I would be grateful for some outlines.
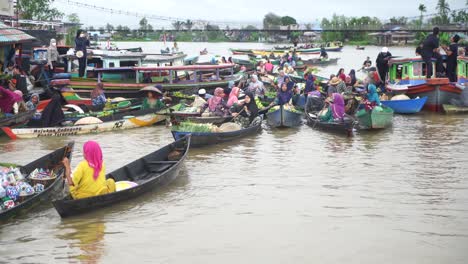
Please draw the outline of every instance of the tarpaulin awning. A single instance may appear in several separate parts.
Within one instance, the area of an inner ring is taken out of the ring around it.
[[[20,30],[13,28],[2,23],[0,23],[0,45],[5,45],[19,43],[29,42],[35,39],[34,37],[27,34]]]

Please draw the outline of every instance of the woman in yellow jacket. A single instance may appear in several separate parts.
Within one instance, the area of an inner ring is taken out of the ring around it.
[[[115,183],[113,179],[106,179],[105,174],[105,164],[104,166],[102,151],[98,143],[94,141],[87,141],[83,147],[83,152],[85,160],[81,161],[72,173],[71,172],[70,162],[68,158],[64,158],[63,163],[65,167],[65,174],[73,199],[80,199],[95,196],[106,194],[113,192],[115,192]]]

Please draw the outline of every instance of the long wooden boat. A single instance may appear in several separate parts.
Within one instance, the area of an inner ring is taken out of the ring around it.
[[[306,60],[301,61],[307,66],[322,66],[334,64],[338,64],[337,63],[339,59],[340,58],[332,58],[321,60],[323,59],[318,58],[314,59]]]
[[[468,107],[462,107],[449,104],[444,104],[443,107],[444,113],[449,114],[468,114]]]
[[[120,118],[118,119],[96,124],[81,125],[57,127],[35,128],[18,128],[2,127],[1,129],[9,138],[14,140],[19,139],[26,139],[42,137],[50,137],[71,136],[112,131],[117,131],[142,127],[150,126],[163,121],[166,120],[166,114],[167,110],[162,110],[157,113],[151,110],[139,110],[142,112],[132,112],[132,117],[127,113],[121,113],[115,116]]]
[[[132,98],[139,97],[141,89],[149,85],[154,85],[159,84],[163,87],[164,91],[190,90],[194,92],[201,88],[209,89],[219,87],[227,87],[230,81],[237,83],[242,80],[245,76],[244,72],[234,73],[235,64],[224,64],[220,65],[192,65],[172,66],[150,67],[130,67],[108,68],[98,68],[91,71],[96,75],[97,79],[83,79],[77,78],[71,80],[70,85],[80,96],[89,96],[89,93],[96,87],[97,83],[102,82],[106,91],[106,95],[110,97],[117,97]],[[168,77],[165,82],[155,83],[143,83],[143,74],[157,75],[168,72]],[[202,74],[207,71],[211,71],[216,78],[214,79],[203,80]],[[182,73],[183,77],[188,75],[186,73],[192,73],[187,76],[194,76],[189,80],[179,80],[176,73]],[[118,75],[122,77],[117,81],[108,79],[103,75]],[[231,70],[230,76],[221,76],[222,71]]]
[[[186,136],[154,152],[132,162],[106,175],[106,178],[113,178],[116,182],[121,181],[130,181],[138,184],[131,188],[104,195],[75,200],[70,197],[60,200],[53,201],[53,205],[57,211],[59,215],[63,218],[88,212],[138,197],[145,193],[156,190],[170,183],[178,177],[182,163],[186,159],[190,146],[190,136]],[[176,160],[172,157],[175,153]]]
[[[275,56],[281,56],[288,52],[289,53],[294,51],[294,47],[292,47],[288,50],[280,49],[231,49],[231,52],[235,55],[248,55],[250,54],[264,56],[269,56],[272,54]],[[313,55],[320,54],[321,50],[321,48],[308,48],[304,49],[296,49],[295,51],[297,55]],[[331,47],[325,47],[326,52],[339,52],[341,51],[343,47],[335,46]]]
[[[381,129],[390,127],[393,123],[393,115],[394,111],[390,108],[382,106],[383,111],[375,111],[375,108],[371,111],[367,111],[364,109],[359,110],[356,114],[359,121],[359,128],[364,130]]]
[[[28,112],[19,113],[13,116],[0,119],[0,127],[13,127],[20,126],[25,124],[34,116],[35,112],[36,111],[26,111]]]
[[[422,98],[417,98],[406,100],[387,100],[381,101],[382,104],[394,110],[395,113],[402,114],[412,114],[420,112],[424,106],[427,100],[427,96]]]
[[[302,123],[302,119],[303,113],[301,112],[295,112],[285,109],[283,105],[281,105],[279,109],[275,111],[271,112],[268,112],[266,115],[268,124],[273,127],[284,128],[296,127],[301,125]]]
[[[357,123],[355,119],[349,116],[346,116],[342,122],[337,122],[335,121],[331,122],[327,122],[321,121],[317,115],[316,114],[308,113],[306,111],[305,115],[307,120],[307,125],[311,126],[310,127],[318,129],[329,132],[333,132],[343,134],[343,133],[347,135],[348,136],[352,136],[354,127]]]
[[[442,111],[442,104],[448,104],[453,99],[458,98],[462,90],[456,83],[450,83],[447,78],[436,78],[426,79],[426,65],[424,61],[420,58],[414,58],[392,59],[389,62],[390,67],[389,76],[389,83],[387,86],[387,90],[397,93],[404,93],[411,98],[421,97],[420,98],[426,97],[428,98],[424,108],[430,111],[438,112]],[[432,64],[434,75],[435,73],[435,60]]]
[[[262,122],[260,122],[256,125],[252,126],[235,131],[229,132],[189,132],[175,131],[171,131],[173,136],[175,140],[177,140],[191,134],[191,140],[192,147],[201,147],[218,144],[231,141],[245,137],[254,134],[258,133],[261,129]]]
[[[25,214],[35,207],[50,200],[62,187],[62,179],[63,169],[62,169],[54,181],[45,187],[42,192],[36,193],[21,203],[14,207],[0,212],[0,222],[4,222],[11,218]],[[23,175],[28,175],[36,169],[38,168],[47,169],[53,169],[57,165],[61,164],[63,158],[67,156],[70,160],[74,145],[74,144],[73,142],[66,146],[56,150],[24,166],[19,167]]]

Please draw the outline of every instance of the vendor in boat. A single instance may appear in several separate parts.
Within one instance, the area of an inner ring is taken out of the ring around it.
[[[315,82],[315,79],[312,73],[309,73],[306,78],[306,82],[305,86],[304,91],[305,100],[307,101],[308,94],[313,91],[316,90],[314,80]]]
[[[147,96],[144,98],[141,109],[143,110],[147,109],[151,109],[160,110],[166,107],[166,106],[162,100],[163,98],[163,92],[159,89],[163,87],[158,86],[154,87],[151,87],[147,88]]]
[[[92,101],[92,105],[95,107],[97,107],[103,109],[106,103],[106,97],[104,93],[104,84],[102,83],[97,83],[96,87],[91,91],[91,95],[90,96]]]
[[[294,84],[293,82],[287,82],[289,83],[284,82],[280,90],[278,90],[277,97],[271,104],[270,106],[275,105],[282,105],[289,104],[289,103],[292,98],[293,94],[293,90]],[[288,78],[286,77],[286,79],[290,79]]]
[[[325,107],[319,114],[319,117],[321,121],[326,122],[342,122],[345,114],[345,108],[344,99],[342,95],[337,93],[333,93],[331,97],[327,98],[325,102],[326,102]]]
[[[455,34],[457,35],[452,36],[450,40],[451,41],[450,46],[442,46],[447,55],[446,68],[446,76],[449,78],[450,82],[457,82],[457,71],[456,73],[457,67],[458,46],[458,42],[460,39],[459,35]]]
[[[253,123],[256,118],[259,118],[259,110],[257,104],[255,103],[255,99],[253,94],[249,92],[246,92],[245,97],[243,101],[240,101],[231,109],[232,115],[235,119],[237,123],[239,123],[243,128],[247,127]]]
[[[70,193],[73,199],[81,199],[111,193],[116,191],[114,179],[106,179],[106,168],[103,159],[102,151],[98,143],[94,141],[88,141],[83,146],[83,155],[85,160],[81,161],[71,174],[71,166],[68,158],[64,158],[63,162],[65,169],[65,174],[66,180],[69,186]]]
[[[259,80],[257,75],[252,75],[251,80],[251,81],[249,84],[249,85],[246,90],[247,92],[251,92],[255,96],[262,98],[264,98],[266,90],[265,89],[263,82],[262,82]]]
[[[230,94],[229,95],[228,100],[226,104],[227,107],[230,108],[235,104],[239,102],[238,97],[240,93],[240,88],[236,87],[233,87]]]
[[[351,69],[349,73],[349,76],[351,79],[350,85],[353,87],[357,84],[356,71],[353,69]]]
[[[328,54],[323,46],[322,45],[320,52],[320,56],[318,57],[322,60],[327,60],[328,58]]]
[[[297,74],[293,67],[292,66],[291,67],[289,63],[285,63],[283,69],[285,73],[285,74],[290,75],[297,75]]]
[[[376,106],[380,106],[381,104],[379,96],[377,92],[377,89],[374,83],[372,82],[368,85],[367,98],[367,99],[365,103],[366,109],[367,110],[371,110]]]
[[[223,99],[225,96],[223,88],[221,88],[217,87],[214,92],[214,96],[209,99],[208,98],[207,104],[201,108],[201,113],[205,116],[218,116],[222,117],[226,116],[229,112],[229,108],[226,105],[226,101]]]
[[[344,68],[340,68],[336,76],[342,80],[344,82],[346,80],[346,76]]]
[[[13,109],[13,113],[15,114],[22,113],[28,111],[26,104],[23,99],[23,93],[19,90],[17,90],[13,92],[18,95],[21,99],[22,100],[20,100],[14,104]]]
[[[13,114],[14,112],[14,107],[15,103],[22,101],[22,97],[17,94],[14,92],[9,90],[2,87],[0,87],[0,112],[8,116]]]
[[[364,68],[368,68],[372,66],[372,60],[371,62],[369,55],[364,62],[363,65],[362,69],[363,68],[364,70]]]
[[[273,72],[274,66],[271,62],[269,58],[265,64],[265,70],[267,74],[271,74]]]
[[[333,93],[338,93],[338,91],[337,87],[342,81],[337,77],[333,77],[329,82],[329,87],[328,85],[327,93],[329,97],[332,96]]]
[[[381,52],[378,55],[376,62],[377,67],[381,82],[382,82],[382,87],[384,90],[384,88],[389,70],[389,62],[392,57],[392,55],[389,51],[387,47],[383,47]]]
[[[276,86],[277,90],[281,89],[282,86],[284,82],[285,77],[287,76],[284,71],[285,70],[280,70],[278,76],[276,78]]]
[[[39,103],[39,94],[35,93],[33,93],[30,98],[30,99],[26,104],[26,106],[29,111],[34,111],[36,110]]]
[[[51,101],[50,101],[42,112],[41,117],[42,127],[51,127],[60,126],[63,121],[65,121],[65,116],[62,109],[62,106],[67,104],[66,100],[64,98],[61,94],[60,91],[51,90],[52,94],[51,97]]]

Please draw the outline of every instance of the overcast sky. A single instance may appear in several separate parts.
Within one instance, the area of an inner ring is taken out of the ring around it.
[[[426,5],[428,13],[435,13],[437,0],[429,1],[419,0],[330,0],[322,1],[300,0],[291,1],[265,0],[238,0],[232,1],[212,0],[86,0],[74,0],[80,2],[97,6],[147,14],[197,20],[197,19],[224,22],[228,21],[237,22],[256,22],[260,25],[265,13],[273,12],[279,15],[289,15],[296,18],[301,23],[315,23],[325,17],[331,17],[333,13],[349,16],[375,16],[381,19],[387,19],[393,16],[406,16],[410,17],[419,15],[418,7],[421,2]],[[119,24],[136,27],[141,18],[97,11],[93,9],[73,6],[66,4],[64,0],[56,0],[55,6],[66,14],[78,13],[81,20],[85,25],[101,26],[107,23],[115,25]],[[466,0],[448,0],[451,9],[465,8]],[[156,29],[164,25],[167,29],[170,22],[158,20],[149,20]]]

